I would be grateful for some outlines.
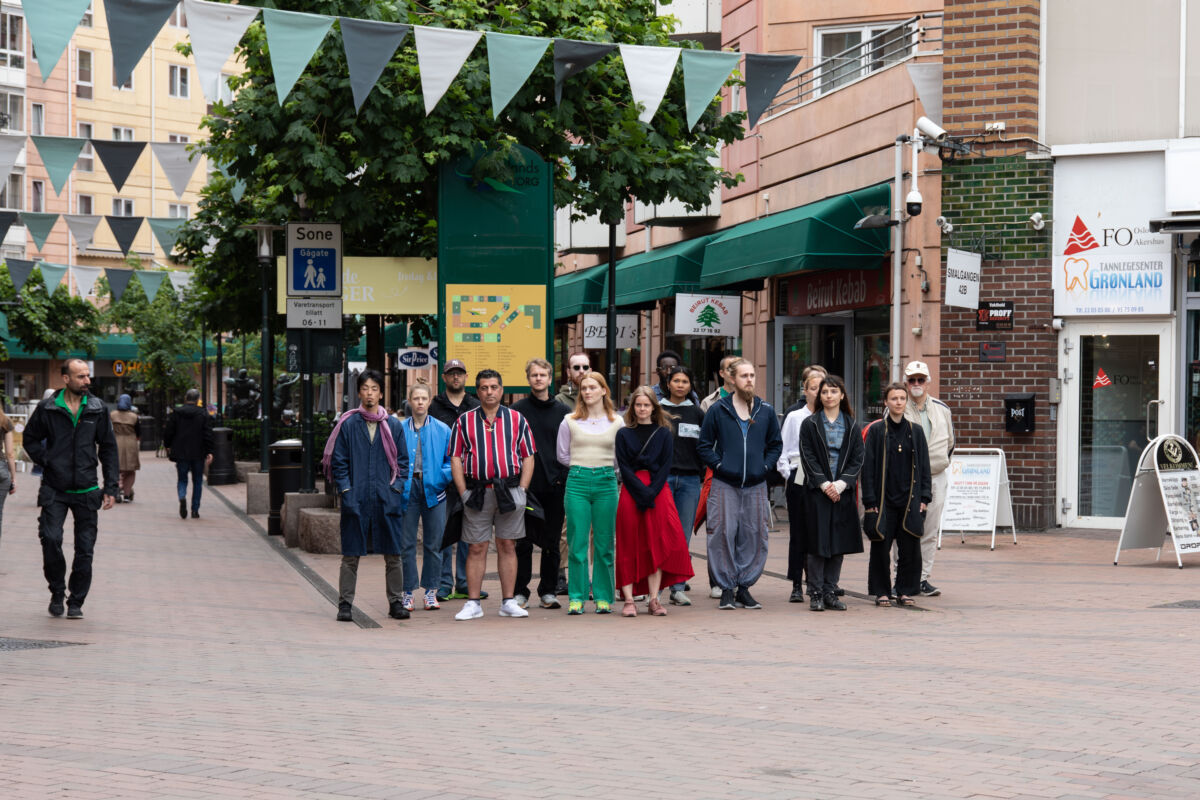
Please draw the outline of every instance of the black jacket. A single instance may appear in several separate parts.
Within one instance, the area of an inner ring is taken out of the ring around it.
[[[31,459],[43,469],[43,483],[59,491],[84,490],[97,485],[97,466],[102,468],[104,493],[117,496],[119,471],[117,443],[108,410],[100,399],[91,395],[85,395],[78,422],[74,422],[69,412],[55,403],[62,389],[39,402],[30,416],[23,437],[24,447]]]
[[[466,393],[460,406],[455,407],[448,399],[445,392],[438,394],[432,399],[428,414],[453,429],[458,417],[470,410],[480,407],[480,402],[474,394]]]
[[[163,444],[170,452],[170,458],[174,461],[191,461],[203,459],[213,452],[213,433],[212,422],[205,410],[196,405],[186,404],[175,408],[166,421],[163,436]]]
[[[513,409],[527,419],[536,447],[535,468],[530,487],[534,492],[561,492],[566,479],[567,467],[559,463],[555,457],[558,430],[563,418],[572,411],[552,395],[545,402],[530,395],[513,405]]]
[[[772,407],[755,396],[750,412],[750,424],[744,437],[731,395],[720,400],[706,411],[697,445],[697,454],[702,462],[713,470],[714,477],[730,485],[741,487],[752,487],[766,480],[768,470],[773,470],[783,449],[779,422]]]
[[[877,515],[868,514],[864,518],[864,533],[873,540],[883,540],[882,530],[886,530],[885,484],[888,471],[888,416],[869,427],[865,437],[865,458],[861,474],[861,498],[865,509],[878,508]],[[920,510],[921,503],[931,503],[931,479],[928,450],[923,429],[902,418],[899,430],[899,435],[909,437],[912,453],[912,467],[910,476],[900,476],[909,488],[902,526],[907,533],[920,538],[924,529],[924,515]]]
[[[821,409],[802,422],[800,432],[801,465],[805,472],[805,482],[809,512],[806,544],[808,554],[826,557],[863,552],[861,528],[854,491],[863,465],[864,451],[861,430],[852,418],[847,417],[845,434],[841,445],[837,475],[831,472],[823,420],[825,416]],[[836,503],[831,500],[819,489],[824,483],[842,480],[847,488]]]

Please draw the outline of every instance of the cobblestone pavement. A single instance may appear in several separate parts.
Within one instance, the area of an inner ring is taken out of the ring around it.
[[[754,590],[765,609],[719,612],[697,584],[692,608],[670,608],[668,618],[583,615],[532,609],[528,620],[501,619],[492,600],[482,621],[455,622],[458,601],[401,623],[386,618],[380,559],[366,559],[361,570],[360,609],[381,625],[376,629],[334,622],[335,607],[253,527],[210,493],[197,520],[179,520],[171,464],[148,458],[137,482],[137,501],[102,513],[93,589],[81,621],[50,618],[36,535],[34,478],[18,474],[19,491],[6,505],[0,557],[0,798],[625,798],[1057,798],[1061,800],[1198,797],[1200,741],[1189,675],[1200,660],[1197,633],[1200,608],[1160,608],[1164,604],[1200,600],[1200,560],[1181,570],[1149,551],[1130,551],[1113,567],[1116,532],[1076,531],[1025,535],[990,552],[980,539],[948,540],[933,574],[944,595],[920,601],[921,610],[877,609],[865,599],[866,555],[849,558],[844,574],[849,611],[817,614],[787,602],[789,584],[766,576]],[[333,583],[337,557],[304,555],[302,562]],[[772,533],[769,572],[782,574],[786,533]],[[14,639],[71,646],[16,649]],[[241,486],[220,490],[241,503]]]

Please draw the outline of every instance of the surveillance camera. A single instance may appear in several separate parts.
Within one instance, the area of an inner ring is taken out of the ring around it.
[[[1044,230],[1047,220],[1045,220],[1041,212],[1036,212],[1029,217],[1029,224],[1032,229],[1036,231]]]
[[[947,220],[944,216],[940,216],[935,219],[935,223],[941,233],[948,235],[953,232],[954,228],[953,224]]]
[[[926,117],[922,116],[917,120],[917,128],[920,133],[938,143],[942,142],[947,138],[948,134],[946,130]]]
[[[1053,318],[1052,321],[1051,326],[1053,330],[1060,331],[1064,328],[1064,320],[1061,318]]]
[[[921,214],[923,206],[923,198],[919,191],[914,189],[907,194],[906,201],[906,210],[909,216],[917,216]]]

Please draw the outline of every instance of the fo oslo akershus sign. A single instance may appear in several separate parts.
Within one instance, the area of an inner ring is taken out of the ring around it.
[[[676,298],[675,335],[697,335],[735,337],[740,335],[741,312],[740,307],[741,295],[730,296],[707,294],[678,294]]]

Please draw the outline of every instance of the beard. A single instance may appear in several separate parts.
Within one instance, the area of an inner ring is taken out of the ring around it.
[[[740,399],[748,404],[752,402],[755,396],[754,389],[744,390],[735,386],[735,393],[738,397]]]
[[[925,395],[925,386],[921,384],[914,384],[909,387],[909,395],[915,399],[919,399]]]

